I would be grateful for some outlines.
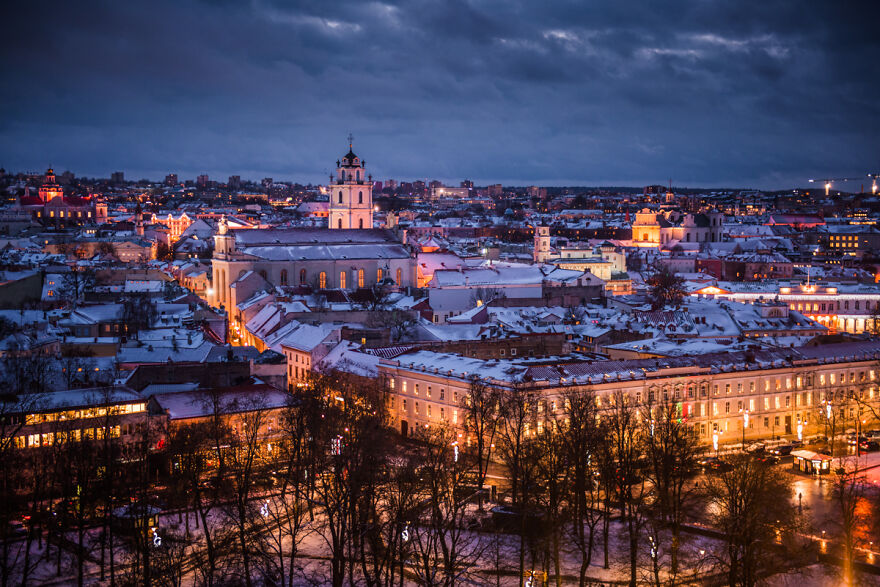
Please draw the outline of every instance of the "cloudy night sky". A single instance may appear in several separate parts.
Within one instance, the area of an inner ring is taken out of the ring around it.
[[[675,185],[781,188],[807,185],[806,178],[860,176],[880,168],[880,2],[766,0],[590,1],[447,0],[256,2],[173,0],[80,2],[14,2],[3,9],[0,164],[10,171],[40,170],[49,165],[81,175],[106,177],[121,169],[128,179],[160,179],[170,171],[188,179],[202,172],[222,181],[229,175],[320,183],[345,151],[348,132],[376,179],[434,179],[515,185],[639,185],[672,181]]]

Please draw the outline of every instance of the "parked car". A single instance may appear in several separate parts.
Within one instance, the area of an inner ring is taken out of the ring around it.
[[[867,438],[863,436],[858,436],[854,434],[849,434],[845,436],[845,440],[847,444],[854,446]]]
[[[730,465],[725,461],[717,457],[706,457],[699,460],[698,464],[703,468],[705,472],[721,472],[730,470]]]
[[[746,452],[755,454],[759,454],[764,453],[766,449],[766,444],[759,442],[755,442],[757,443],[753,443],[746,447]]]
[[[756,455],[756,459],[764,463],[771,465],[777,465],[780,461],[780,457],[770,454],[765,454],[763,455]]]
[[[13,520],[8,523],[8,535],[13,538],[20,537],[27,535],[27,529],[23,523],[19,521]]]
[[[880,438],[880,429],[876,430],[872,430],[864,433],[864,435],[870,439],[876,439]]]
[[[859,444],[859,448],[864,451],[875,451],[880,450],[880,444],[878,441],[870,439],[864,439]]]

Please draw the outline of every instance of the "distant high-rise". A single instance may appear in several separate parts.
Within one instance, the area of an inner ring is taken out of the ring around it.
[[[204,189],[207,187],[209,180],[209,176],[206,174],[202,174],[197,177],[196,182],[196,186],[200,189]]]
[[[178,179],[178,175],[174,173],[171,173],[165,176],[164,184],[167,186],[173,186],[179,183]]]
[[[237,190],[241,188],[241,180],[240,176],[236,175],[229,176],[227,187],[231,190]]]
[[[527,189],[527,194],[531,197],[535,197],[542,198],[546,197],[547,193],[547,189],[537,186],[529,186]]]
[[[111,174],[111,183],[118,185],[122,185],[125,181],[124,176],[124,172],[118,171]]]
[[[464,180],[460,183],[460,187],[464,188],[473,189],[474,185],[474,182],[468,179]]]
[[[268,177],[261,179],[261,185],[264,189],[268,190],[272,185],[274,183],[273,178],[269,177]]]
[[[501,196],[503,192],[503,188],[501,184],[494,184],[488,186],[487,190],[489,197],[496,197]]]

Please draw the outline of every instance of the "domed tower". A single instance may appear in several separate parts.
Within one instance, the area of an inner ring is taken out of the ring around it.
[[[49,168],[45,175],[45,181],[37,192],[42,203],[47,203],[57,197],[63,197],[63,191],[60,185],[56,184],[56,176],[52,168]]]
[[[330,194],[329,223],[329,229],[371,229],[373,225],[372,190],[372,178],[365,173],[365,161],[358,158],[353,152],[352,147],[350,136],[350,150],[337,164],[337,172],[335,177],[331,175],[329,189]]]
[[[229,233],[227,217],[223,215],[218,224],[217,234],[214,237],[215,246],[214,249],[214,258],[221,259],[225,259],[230,255],[235,252],[235,239],[234,235]]]

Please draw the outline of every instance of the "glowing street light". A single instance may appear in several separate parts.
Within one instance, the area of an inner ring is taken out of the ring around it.
[[[803,422],[799,419],[798,418],[797,427],[797,435],[798,441],[803,441]]]
[[[717,456],[719,440],[719,434],[717,430],[714,430],[712,436],[713,448],[716,453],[716,457]]]
[[[161,547],[162,543],[162,539],[158,532],[158,527],[151,527],[152,539],[152,543],[155,548]]]

